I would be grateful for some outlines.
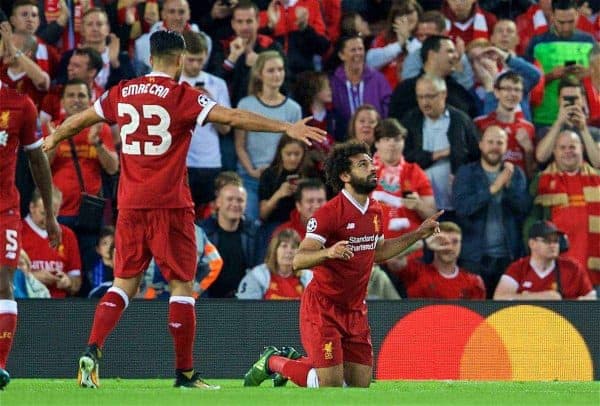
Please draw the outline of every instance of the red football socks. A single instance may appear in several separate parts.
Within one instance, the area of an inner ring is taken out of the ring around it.
[[[88,341],[88,345],[94,344],[99,348],[103,348],[106,339],[117,324],[124,310],[128,304],[128,298],[124,291],[112,286],[102,298],[96,308],[92,329]]]
[[[10,352],[17,323],[17,303],[13,300],[0,300],[0,368],[5,369],[8,356]]]
[[[307,377],[309,372],[313,367],[309,363],[308,358],[304,357],[294,360],[281,356],[274,355],[269,358],[268,365],[268,369],[273,372],[277,372],[289,379],[299,386],[303,387],[307,387]]]
[[[168,324],[169,330],[173,338],[176,358],[176,370],[186,371],[193,369],[193,348],[195,336],[196,323],[195,312],[195,301],[192,297],[180,296],[171,296],[169,306],[169,317]]]

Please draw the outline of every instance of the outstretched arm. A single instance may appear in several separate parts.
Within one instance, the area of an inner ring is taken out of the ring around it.
[[[209,122],[227,125],[240,129],[250,131],[256,131],[280,133],[285,133],[291,137],[302,141],[311,146],[311,139],[320,142],[325,139],[326,131],[318,128],[305,125],[312,117],[305,118],[293,123],[289,123],[268,118],[245,110],[237,109],[231,109],[220,105],[216,105],[210,110],[205,121]]]
[[[384,240],[382,243],[378,244],[375,253],[375,262],[383,262],[398,255],[407,249],[413,244],[419,240],[426,238],[435,233],[439,233],[439,224],[437,220],[443,213],[445,211],[441,210],[425,220],[416,230],[396,238]]]
[[[93,106],[81,112],[67,118],[58,128],[54,129],[49,125],[50,133],[44,140],[42,149],[46,152],[55,148],[58,143],[65,139],[71,138],[85,128],[89,127],[104,120],[101,116],[98,115],[93,107]]]

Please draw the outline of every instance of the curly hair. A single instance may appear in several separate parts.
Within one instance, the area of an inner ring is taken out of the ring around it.
[[[369,146],[364,143],[356,141],[350,141],[345,143],[337,144],[327,159],[325,164],[325,168],[327,183],[333,188],[336,193],[340,191],[344,188],[344,182],[340,179],[340,175],[344,173],[349,173],[351,169],[351,164],[350,157],[359,154],[365,154],[370,155]]]

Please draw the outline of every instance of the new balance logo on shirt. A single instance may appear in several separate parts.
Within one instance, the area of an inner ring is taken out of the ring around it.
[[[354,229],[355,227],[355,223],[348,223],[346,229],[351,230],[349,229]]]

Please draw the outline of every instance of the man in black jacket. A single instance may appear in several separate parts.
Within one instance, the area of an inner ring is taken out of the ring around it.
[[[412,109],[417,103],[415,92],[415,88],[418,78],[425,74],[427,74],[441,78],[446,82],[448,104],[464,112],[472,117],[478,116],[478,110],[475,98],[451,76],[456,66],[460,61],[460,57],[452,40],[448,37],[440,35],[434,35],[427,38],[424,42],[420,51],[423,62],[423,70],[419,76],[405,80],[396,87],[392,94],[389,107],[389,116],[401,120],[404,113]]]
[[[459,166],[479,159],[479,132],[467,115],[454,107],[447,105],[446,100],[448,93],[445,81],[438,77],[427,74],[418,79],[416,83],[416,96],[418,108],[410,110],[400,122],[409,130],[406,138],[404,154],[406,160],[410,162],[416,162],[427,174],[432,184],[437,208],[446,210],[445,218],[451,221],[454,208],[451,201],[452,179]]]
[[[223,267],[218,277],[206,292],[209,297],[224,298],[234,297],[236,291],[241,280],[245,276],[246,270],[263,262],[264,258],[258,258],[257,241],[258,226],[252,222],[243,218],[246,202],[246,192],[241,183],[232,182],[224,185],[217,190],[216,205],[217,210],[216,214],[201,222],[200,226],[204,229],[209,239],[217,248],[223,259]]]

